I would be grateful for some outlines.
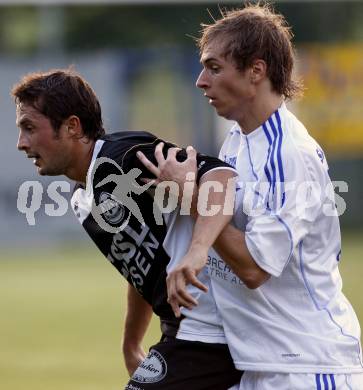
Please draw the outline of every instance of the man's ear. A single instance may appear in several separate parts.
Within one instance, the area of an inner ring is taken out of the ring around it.
[[[70,137],[82,138],[83,136],[83,131],[82,126],[80,120],[78,116],[72,115],[65,121],[65,125],[67,129],[67,131]]]
[[[257,60],[254,60],[250,69],[250,76],[251,82],[255,84],[258,83],[266,77],[267,70],[267,66],[264,60],[260,59],[255,59]]]

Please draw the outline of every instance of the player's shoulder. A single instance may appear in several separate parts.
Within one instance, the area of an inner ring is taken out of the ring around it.
[[[103,143],[102,148],[98,156],[101,157],[106,157],[117,160],[121,157],[132,148],[137,146],[146,144],[153,143],[158,139],[156,136],[149,132],[145,131],[132,131],[127,130],[123,131],[107,134],[101,137],[100,139]]]
[[[304,125],[293,113],[286,109],[285,113],[282,120],[282,126],[285,138],[286,138],[285,148],[287,153],[286,153],[290,158],[294,156],[298,157],[301,156],[305,159],[310,159],[322,162],[325,160],[325,155],[321,147],[315,139],[310,135],[308,131]]]
[[[149,132],[145,131],[137,130],[125,130],[123,131],[106,134],[100,138],[105,142],[105,143],[111,145],[123,143],[126,144],[130,143],[132,144],[145,143],[154,141],[157,137],[153,134]]]
[[[293,113],[286,109],[284,109],[281,118],[281,125],[284,137],[282,148],[282,158],[285,165],[293,169],[293,167],[300,170],[306,170],[310,172],[319,172],[324,173],[328,171],[328,167],[324,151],[318,143],[309,133],[304,125]]]

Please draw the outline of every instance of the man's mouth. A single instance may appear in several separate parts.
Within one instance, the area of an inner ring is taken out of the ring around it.
[[[204,96],[209,99],[209,104],[213,104],[214,103],[216,99],[214,97],[207,95]]]
[[[37,164],[40,158],[40,155],[39,154],[31,153],[33,154],[29,154],[26,156],[30,159],[33,159],[33,163],[36,165],[39,165]]]

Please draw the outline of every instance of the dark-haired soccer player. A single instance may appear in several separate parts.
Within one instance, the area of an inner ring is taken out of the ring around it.
[[[226,345],[217,343],[211,344],[174,340],[179,324],[166,300],[166,280],[167,267],[187,253],[197,257],[207,257],[209,248],[221,229],[231,217],[221,211],[214,216],[198,216],[194,227],[190,216],[181,216],[176,212],[163,214],[161,225],[155,216],[158,211],[146,185],[138,178],[150,176],[135,155],[140,150],[150,158],[154,155],[155,145],[162,141],[148,132],[123,132],[106,135],[102,123],[100,104],[91,87],[81,76],[69,70],[56,70],[46,73],[35,73],[25,76],[12,90],[16,104],[17,124],[20,130],[17,148],[26,153],[27,157],[32,159],[40,175],[64,175],[77,182],[72,198],[73,209],[82,225],[104,255],[130,283],[128,317],[133,326],[126,324],[126,336],[136,340],[134,359],[125,356],[130,372],[144,355],[139,347],[150,317],[152,309],[160,318],[163,336],[162,341],[153,347],[146,362],[139,367],[133,378],[138,388],[177,389],[183,390],[187,387],[197,390],[206,388],[223,390],[239,381],[241,374],[234,366]],[[197,171],[197,182],[201,184],[209,180],[216,180],[222,187],[222,193],[211,193],[211,202],[223,203],[223,187],[235,174],[233,168],[218,159],[198,154],[190,147],[188,151],[175,149],[171,143],[164,143],[169,155],[179,160],[179,169]],[[215,303],[207,292],[202,299],[208,324],[216,320]],[[200,333],[209,331],[201,326]],[[182,198],[182,202],[194,201]],[[209,362],[203,358],[209,354]],[[131,382],[128,388],[135,388]],[[196,157],[198,168],[194,166]]]

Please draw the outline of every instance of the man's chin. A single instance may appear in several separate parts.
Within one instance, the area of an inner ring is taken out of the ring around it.
[[[227,112],[222,110],[223,109],[217,109],[216,107],[216,111],[217,115],[227,120],[231,120],[231,116]]]
[[[37,171],[39,175],[44,176],[47,174],[45,173],[43,168],[39,167],[37,167]]]
[[[61,175],[61,173],[55,172],[45,168],[46,167],[38,167],[37,170],[38,174],[42,176],[57,176]]]

